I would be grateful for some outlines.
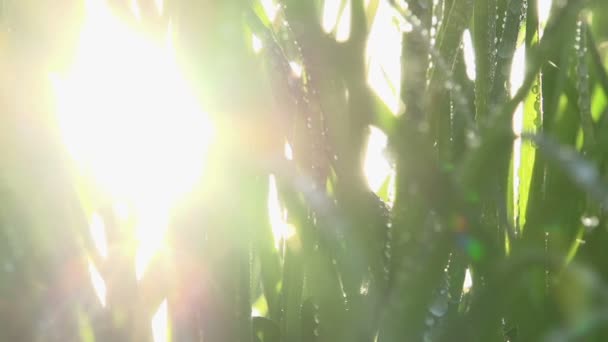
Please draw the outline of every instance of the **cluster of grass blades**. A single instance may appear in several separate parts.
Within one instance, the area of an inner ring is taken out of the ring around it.
[[[142,280],[134,280],[131,269],[133,254],[120,248],[105,271],[108,296],[102,308],[91,287],[87,259],[100,266],[72,174],[66,168],[47,165],[64,165],[55,133],[41,133],[36,141],[18,129],[0,140],[2,187],[0,194],[0,339],[10,341],[111,341],[156,339],[149,322],[159,303],[167,312],[171,341],[315,342],[334,341],[603,341],[608,339],[608,264],[606,260],[608,191],[608,74],[607,70],[608,2],[601,0],[315,0],[239,1],[165,0],[165,16],[172,18],[178,50],[216,125],[219,137],[213,162],[206,171],[214,186],[197,188],[173,216],[165,241],[171,252],[152,261]],[[380,19],[400,34],[400,76],[383,69],[386,84],[397,78],[395,106],[383,99],[369,83],[371,33]],[[4,0],[0,41],[6,50],[29,51],[28,39],[40,38],[41,44],[56,41],[28,26],[29,1]],[[3,77],[0,90],[15,88],[13,101],[1,97],[2,123],[43,130],[15,113],[42,71],[16,63],[12,67],[27,70],[22,79]],[[386,157],[392,170],[378,189],[371,190],[362,167],[371,129],[387,134]],[[108,241],[125,239],[123,230],[110,228],[121,219],[103,208],[97,210],[107,226]],[[268,213],[268,199],[277,199],[287,234],[273,234],[273,222]],[[339,14],[333,29],[324,24],[324,11],[335,5]],[[473,52],[465,43],[470,36]]]

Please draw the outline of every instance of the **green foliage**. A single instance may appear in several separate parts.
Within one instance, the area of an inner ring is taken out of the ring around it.
[[[608,273],[607,245],[608,171],[608,80],[606,50],[608,38],[608,2],[601,0],[554,0],[546,25],[539,17],[537,0],[437,0],[387,1],[393,21],[412,27],[402,31],[400,98],[406,109],[395,116],[368,85],[366,44],[381,1],[341,0],[341,10],[350,10],[350,38],[342,43],[321,28],[323,1],[280,0],[276,19],[268,18],[258,1],[222,1],[166,0],[167,17],[175,18],[178,43],[198,92],[226,137],[209,172],[213,189],[195,189],[173,219],[168,239],[174,257],[171,262],[156,261],[140,285],[123,269],[114,270],[107,308],[100,309],[88,280],[87,257],[95,254],[72,173],[57,166],[65,162],[54,132],[32,141],[19,131],[0,137],[0,298],[0,340],[15,341],[113,341],[150,339],[149,318],[162,299],[168,297],[172,336],[174,341],[381,341],[603,341],[608,339],[606,324]],[[388,134],[387,154],[395,170],[376,194],[369,189],[362,169],[370,124]],[[11,100],[1,97],[1,125],[24,125],[18,105],[34,100],[22,98],[23,88],[36,85],[43,72],[20,66],[27,79],[1,78],[3,91],[13,86],[21,92]],[[279,199],[296,234],[275,248],[267,207],[269,174],[276,176]],[[1,43],[37,38],[48,44],[49,36],[32,33],[15,0],[2,15]],[[473,36],[476,80],[468,79],[461,37],[467,28]],[[522,85],[510,94],[514,55],[525,47]],[[262,41],[263,49],[256,55],[251,48],[252,33]],[[284,142],[293,147],[293,161],[283,157]],[[520,132],[513,130],[513,118],[520,105]],[[17,61],[24,46],[7,44]],[[302,65],[302,76],[294,77],[290,61]],[[252,318],[252,306],[262,317]],[[469,275],[473,283],[462,288]]]

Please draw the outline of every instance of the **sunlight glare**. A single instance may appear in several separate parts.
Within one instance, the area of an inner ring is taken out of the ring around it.
[[[510,94],[512,98],[521,87],[523,83],[525,75],[525,53],[525,45],[521,43],[517,48],[514,54],[512,62],[509,83],[510,81]]]
[[[542,35],[546,26],[549,17],[553,2],[553,0],[538,0],[537,4],[538,18],[540,30],[539,31],[539,36],[542,37]]]
[[[91,281],[94,291],[102,306],[102,307],[106,307],[106,285],[101,275],[95,266],[92,260],[88,259],[88,267]]]
[[[523,130],[523,122],[524,108],[523,103],[519,103],[513,115],[512,128],[515,138],[513,142],[513,186],[513,208],[516,208],[513,219],[515,220],[518,215],[517,211],[519,198],[520,176],[521,159],[522,141],[520,136]],[[525,45],[521,44],[516,50],[513,58],[510,75],[510,94],[512,98],[521,87],[523,83],[525,75]]]
[[[251,313],[251,317],[264,317],[264,316],[257,308],[253,307],[252,306]]]
[[[513,59],[511,68],[510,79],[510,94],[512,98],[521,87],[523,83],[525,75],[525,45],[521,44],[516,50]],[[523,125],[523,105],[520,103],[517,108],[513,118],[513,132],[518,136],[522,133]]]
[[[162,249],[164,241],[165,234],[169,224],[169,218],[168,205],[156,202],[148,202],[150,203],[141,204],[137,210],[138,221],[136,227],[136,233],[137,247],[135,259],[135,272],[137,281],[141,280],[148,266],[158,251]]]
[[[164,11],[164,0],[155,0],[155,5],[158,12],[158,13],[162,15]]]
[[[112,207],[113,213],[120,223],[127,221],[131,214],[129,206],[127,202],[123,200],[117,199],[115,199],[112,204]]]
[[[366,51],[367,65],[368,71],[367,82],[380,99],[385,103],[391,112],[395,115],[401,114],[401,112],[404,107],[400,99],[401,83],[401,51],[402,33],[393,20],[392,7],[385,1],[380,1],[375,18],[370,30]]]
[[[87,0],[87,17],[74,64],[65,78],[55,79],[54,86],[56,92],[58,120],[66,146],[73,157],[85,173],[91,174],[101,187],[114,196],[136,201],[141,198],[162,197],[173,199],[187,191],[200,177],[211,134],[211,126],[207,116],[201,111],[195,97],[182,77],[172,52],[163,44],[158,44],[134,32],[114,17],[101,0]]]
[[[292,71],[292,74],[297,78],[301,78],[303,70],[302,65],[294,61],[290,61],[289,64]]]
[[[137,1],[138,0],[131,0],[130,4],[130,8],[132,13],[138,21],[141,21],[141,13],[139,5]]]
[[[342,0],[325,0],[322,13],[322,27],[325,33],[329,33],[333,31],[337,23]]]
[[[94,213],[91,218],[90,225],[90,232],[94,245],[101,256],[105,259],[108,255],[108,249],[106,237],[106,231],[104,222],[102,218],[98,213]]]
[[[270,22],[274,22],[277,16],[279,9],[279,7],[275,1],[276,0],[260,0],[260,2]]]
[[[350,36],[351,26],[351,11],[352,13],[351,6],[351,0],[346,0],[347,4],[340,17],[337,24],[335,36],[337,42],[347,42]]]
[[[475,55],[471,35],[470,31],[468,29],[464,29],[462,40],[463,42],[464,60],[466,68],[466,74],[469,79],[474,81],[476,78],[476,72]]]
[[[161,244],[168,222],[168,212],[179,198],[190,191],[201,180],[207,151],[212,137],[213,129],[209,118],[202,109],[190,85],[185,79],[178,65],[172,44],[170,26],[165,37],[152,37],[136,31],[113,14],[105,0],[86,0],[85,18],[73,63],[67,72],[52,77],[56,101],[56,115],[64,143],[80,174],[111,199],[123,201],[136,207],[138,226],[136,273],[141,276],[147,264]],[[91,230],[99,250],[105,253],[97,222]]]
[[[287,142],[285,142],[284,149],[284,154],[286,159],[291,161],[292,159],[293,161],[293,151],[291,145]]]
[[[370,125],[370,132],[368,140],[364,163],[364,173],[369,186],[372,191],[377,192],[387,178],[392,173],[392,169],[390,164],[384,155],[384,152],[387,146],[387,137],[385,133],[376,127]]]
[[[159,307],[153,316],[151,322],[153,338],[153,342],[164,342],[169,341],[168,316],[168,308],[167,299],[165,298],[161,303]]]
[[[256,54],[260,53],[263,47],[262,41],[257,35],[253,34],[252,35],[252,47],[255,54]]]
[[[468,267],[465,272],[465,276],[463,284],[462,292],[466,294],[467,293],[469,292],[473,285],[470,269]]]
[[[274,238],[275,246],[278,249],[281,243],[288,240],[295,235],[295,229],[291,224],[287,223],[286,216],[286,211],[282,210],[279,202],[275,176],[271,174],[269,178],[268,207],[269,218]]]

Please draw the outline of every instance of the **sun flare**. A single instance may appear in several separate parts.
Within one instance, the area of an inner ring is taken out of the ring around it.
[[[204,160],[203,156],[211,134],[208,119],[201,111],[194,96],[181,75],[168,39],[151,40],[115,18],[103,0],[87,0],[87,18],[81,34],[80,43],[73,66],[65,76],[55,78],[59,123],[67,148],[81,168],[113,196],[129,199],[135,201],[152,197],[172,200],[188,189],[200,175]]]
[[[136,211],[136,258],[135,272],[139,280],[153,255],[161,246],[171,207],[201,179],[207,150],[212,134],[212,126],[188,83],[183,76],[176,60],[169,26],[164,37],[151,37],[117,18],[104,0],[86,0],[86,15],[72,67],[66,72],[52,76],[56,99],[56,115],[65,145],[80,175],[112,201],[129,203]],[[94,217],[91,229],[96,245],[102,254],[107,254],[107,249],[99,219]],[[163,1],[156,1],[158,9],[161,13]]]

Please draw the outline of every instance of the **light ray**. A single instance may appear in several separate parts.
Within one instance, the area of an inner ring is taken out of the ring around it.
[[[105,282],[92,260],[88,260],[88,266],[90,278],[94,291],[100,302],[103,307],[107,306],[106,305],[106,286]]]

